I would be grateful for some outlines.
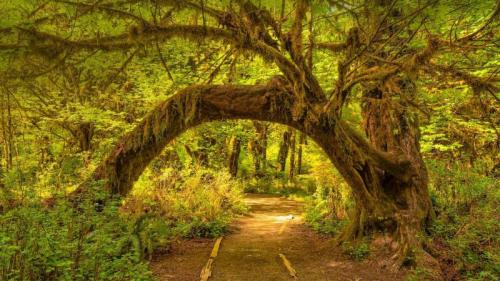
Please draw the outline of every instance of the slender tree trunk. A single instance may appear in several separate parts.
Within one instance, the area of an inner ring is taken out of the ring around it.
[[[8,158],[8,167],[10,170],[13,166],[13,157],[14,137],[14,131],[12,113],[11,107],[10,92],[7,92],[7,122],[8,148],[9,154],[7,160]]]
[[[1,150],[0,151],[0,189],[3,189],[5,187],[4,182],[3,164],[3,154]]]
[[[286,161],[287,159],[290,146],[290,141],[291,135],[290,131],[285,131],[283,134],[283,138],[280,144],[280,146],[278,154],[278,171],[283,172],[285,171],[286,167]]]
[[[2,95],[0,107],[0,138],[2,146],[2,149],[0,149],[0,188],[4,188],[4,173],[3,169],[4,165],[4,156],[6,155],[5,146],[5,139],[6,135],[5,132],[4,111],[4,102],[3,95]]]
[[[2,97],[1,120],[3,139],[3,148],[5,160],[5,164],[6,170],[11,170],[13,163],[12,158],[13,160],[13,143],[12,120],[10,104],[10,96],[8,92],[6,100],[2,94]]]
[[[255,139],[250,139],[248,143],[248,148],[252,156],[254,167],[254,176],[257,177],[260,175],[261,171],[261,159],[259,151],[260,150],[259,143],[256,137]]]
[[[297,155],[297,174],[302,174],[303,170],[302,166],[303,156],[303,147],[306,143],[306,136],[304,133],[300,132],[299,143]]]
[[[39,165],[42,166],[53,160],[53,155],[51,154],[50,145],[50,140],[48,136],[42,136],[39,140],[39,149],[40,154],[39,161]]]
[[[264,122],[255,121],[253,122],[257,135],[257,140],[259,144],[259,153],[261,161],[262,169],[265,170],[267,166],[267,142],[269,125]]]
[[[238,171],[239,157],[241,149],[241,143],[240,139],[236,136],[233,136],[231,140],[231,153],[229,159],[229,171],[231,175],[233,178],[237,176]]]
[[[290,163],[289,170],[289,179],[291,180],[294,178],[296,166],[295,167],[296,148],[296,130],[291,128],[290,129],[290,136],[291,134],[290,141],[290,157],[289,159]]]
[[[0,182],[4,183],[3,182],[3,168],[5,161],[4,163],[5,147],[5,131],[4,112],[4,108],[3,110],[4,105],[3,100],[4,102],[3,96],[1,96],[0,111],[0,142],[1,146],[0,153]]]
[[[260,176],[263,170],[265,170],[267,166],[267,136],[268,126],[265,122],[253,121],[253,123],[256,135],[254,139],[250,140],[249,144],[249,148],[252,154],[254,163],[255,171],[255,176]]]

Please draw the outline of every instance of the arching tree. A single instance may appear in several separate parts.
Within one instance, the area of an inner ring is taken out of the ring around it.
[[[481,52],[486,58],[495,59],[494,46],[499,7],[488,1],[471,2],[466,10],[476,15],[450,25],[448,21],[458,19],[446,12],[453,11],[455,3],[441,4],[437,1],[323,1],[301,0],[267,4],[244,0],[224,1],[73,1],[58,0],[48,2],[40,1],[25,19],[0,30],[5,35],[0,44],[0,51],[11,60],[26,62],[42,58],[46,68],[35,70],[12,66],[2,74],[3,79],[12,79],[26,72],[37,77],[64,65],[69,57],[85,57],[98,53],[131,51],[118,70],[123,70],[130,62],[144,56],[155,56],[169,72],[160,47],[175,37],[192,44],[208,40],[231,45],[227,57],[236,53],[248,56],[258,56],[277,67],[280,74],[266,82],[253,85],[215,85],[209,84],[222,68],[216,67],[205,84],[186,87],[160,104],[145,117],[138,126],[124,136],[96,170],[92,179],[105,181],[105,188],[110,192],[125,195],[150,161],[160,153],[167,143],[186,130],[205,122],[228,119],[250,119],[285,124],[302,132],[319,144],[351,188],[357,207],[350,225],[342,235],[343,239],[357,238],[375,230],[382,230],[391,234],[398,243],[397,261],[419,260],[423,255],[419,233],[432,216],[426,169],[419,151],[418,114],[429,114],[420,102],[419,92],[426,87],[449,87],[452,81],[469,84],[477,96],[484,95],[497,100],[497,75],[489,73],[480,77],[458,66],[475,61],[473,55]],[[362,110],[362,127],[345,118],[345,112],[350,103],[360,103]],[[337,67],[335,71],[313,71],[314,58],[328,61]],[[105,23],[96,27],[85,25],[98,18]],[[458,54],[454,64],[449,63],[453,54]],[[87,185],[82,185],[77,192],[84,193]],[[70,26],[79,32],[63,31]],[[479,13],[477,7],[485,7]]]

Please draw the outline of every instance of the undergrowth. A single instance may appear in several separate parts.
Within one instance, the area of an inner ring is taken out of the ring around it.
[[[173,241],[184,238],[205,237],[216,237],[222,235],[233,217],[247,210],[242,201],[242,188],[239,182],[230,178],[226,173],[200,169],[185,169],[183,174],[167,169],[160,174],[145,173],[144,177],[138,182],[132,194],[123,200],[119,198],[109,200],[103,205],[96,203],[98,198],[105,195],[98,192],[90,197],[94,198],[81,204],[76,208],[67,204],[68,200],[63,197],[48,206],[42,198],[34,196],[5,212],[0,212],[0,280],[154,280],[146,262],[156,253],[168,252]]]
[[[446,280],[470,280],[475,281],[500,280],[500,240],[498,234],[500,230],[500,219],[498,206],[500,206],[500,191],[498,187],[498,179],[486,176],[477,169],[472,167],[467,167],[462,164],[448,164],[436,161],[429,161],[428,166],[431,177],[431,184],[430,189],[436,215],[436,219],[428,230],[429,234],[428,238],[429,252],[440,261]],[[413,274],[420,277],[426,273],[418,270]]]
[[[146,171],[137,184],[131,194],[124,202],[120,211],[135,219],[147,216],[146,222],[142,229],[142,238],[145,242],[142,249],[150,255],[156,250],[168,250],[170,242],[183,238],[213,238],[222,235],[226,230],[232,218],[236,215],[246,212],[246,207],[243,202],[243,189],[240,182],[231,178],[226,172],[215,172],[209,169],[196,168],[179,171],[175,169],[167,168],[157,175],[150,171]]]
[[[307,198],[306,202],[305,219],[309,226],[317,232],[333,236],[339,233],[348,223],[348,210],[352,205],[352,201],[350,197],[349,189],[337,171],[333,170],[329,167],[325,163],[311,169],[311,177],[310,182],[315,183],[307,189],[313,194]]]
[[[142,260],[140,251],[137,247],[138,242],[134,233],[134,222],[125,218],[117,212],[120,202],[116,200],[111,200],[101,209],[96,207],[93,202],[88,201],[75,208],[65,203],[67,200],[62,199],[49,209],[34,201],[27,205],[14,208],[0,215],[0,280],[152,280],[152,276],[146,263]]]
[[[343,253],[347,255],[352,259],[356,261],[360,261],[367,257],[369,255],[370,251],[370,246],[367,240],[360,240],[362,241],[358,241],[346,242],[342,243],[342,247]]]

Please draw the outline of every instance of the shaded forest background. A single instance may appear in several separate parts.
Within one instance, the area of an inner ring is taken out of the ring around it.
[[[280,69],[270,60],[229,42],[181,33],[163,40],[144,33],[144,21],[167,26],[182,23],[203,26],[218,26],[209,16],[211,8],[244,7],[243,1],[64,1],[9,0],[0,2],[0,225],[0,280],[152,280],[147,261],[155,254],[167,253],[172,242],[183,238],[216,237],[224,233],[232,218],[247,211],[242,199],[245,192],[277,193],[307,202],[306,221],[314,230],[334,237],[353,221],[356,206],[351,189],[320,147],[301,131],[269,122],[244,120],[216,121],[189,130],[169,144],[148,166],[127,196],[116,196],[109,201],[100,181],[92,184],[92,197],[75,208],[66,197],[90,177],[124,134],[133,130],[153,108],[185,87],[197,84],[264,84],[280,74]],[[430,33],[453,43],[421,68],[427,74],[415,73],[418,95],[397,97],[406,100],[419,120],[420,148],[429,176],[429,192],[436,218],[422,232],[426,251],[438,261],[448,280],[497,280],[500,273],[499,239],[499,159],[498,46],[498,4],[494,1],[386,1],[405,16],[395,16],[395,24],[386,28],[404,29],[403,43],[411,50],[427,47]],[[320,86],[327,92],[336,93],[348,50],[338,55],[336,49],[353,37],[349,34],[367,3],[361,1],[312,1],[303,23],[304,52]],[[342,105],[341,118],[351,126],[363,131],[364,90],[354,85]],[[284,28],[293,29],[294,12],[298,9],[296,1],[263,1],[249,1],[270,12]],[[358,261],[371,253],[369,236],[342,244],[345,254]],[[427,273],[425,268],[416,265],[408,279],[423,280]],[[99,48],[93,48],[88,38],[103,38]],[[390,56],[371,59],[391,65]],[[106,37],[128,35],[115,42]],[[472,34],[471,40],[457,40]],[[320,42],[343,42],[335,45]]]

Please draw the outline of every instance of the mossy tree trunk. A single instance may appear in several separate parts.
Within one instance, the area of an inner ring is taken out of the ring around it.
[[[291,180],[294,178],[296,166],[295,164],[296,152],[296,132],[294,129],[290,129],[290,153],[289,164],[290,162],[289,169],[289,179]]]
[[[251,151],[254,153],[255,167],[256,174],[263,170],[267,167],[267,141],[268,135],[267,137],[269,125],[264,122],[254,121],[253,123],[256,135],[254,145],[254,149]]]
[[[256,138],[254,139],[250,139],[248,143],[248,148],[252,156],[254,168],[254,176],[258,178],[261,173],[261,159],[259,151],[260,149],[258,140]]]
[[[238,173],[239,158],[241,150],[241,141],[237,136],[233,136],[230,143],[231,148],[231,152],[229,158],[229,170],[230,174],[232,177],[236,177]]]
[[[263,122],[255,121],[254,119],[253,124],[255,131],[255,137],[249,140],[248,147],[250,152],[251,152],[254,164],[254,176],[259,177],[263,175],[263,171],[267,165],[267,135],[268,125]]]
[[[391,82],[366,90],[363,97],[362,113],[365,132],[371,144],[379,150],[395,155],[402,155],[410,161],[412,173],[410,177],[403,178],[395,176],[381,169],[376,168],[367,175],[364,180],[371,183],[366,186],[370,188],[370,197],[366,197],[363,193],[359,193],[354,223],[349,235],[360,236],[365,232],[373,229],[388,230],[392,232],[400,247],[400,257],[406,258],[407,262],[414,262],[416,257],[414,251],[420,249],[419,231],[434,216],[428,190],[428,175],[420,152],[419,141],[418,115],[411,110],[411,106],[392,91],[392,87],[397,87],[397,93],[402,93],[407,98],[412,98],[415,93],[415,86],[410,80],[392,76]]]
[[[3,154],[1,150],[0,151],[0,189],[3,189],[5,186],[3,180],[4,180],[3,163]]]
[[[278,153],[278,160],[277,158],[278,166],[278,171],[283,172],[285,171],[286,167],[286,163],[288,156],[290,145],[291,134],[288,130],[283,133],[282,141],[281,141]]]
[[[306,136],[305,134],[301,132],[300,134],[298,146],[297,157],[297,173],[298,175],[302,174],[303,170],[302,159],[303,161],[303,149],[305,144],[306,146]]]
[[[10,94],[6,92],[5,97],[2,94],[2,101],[0,110],[0,117],[2,133],[3,147],[3,151],[5,166],[6,170],[10,170],[13,165],[13,128],[11,110],[10,98]]]

